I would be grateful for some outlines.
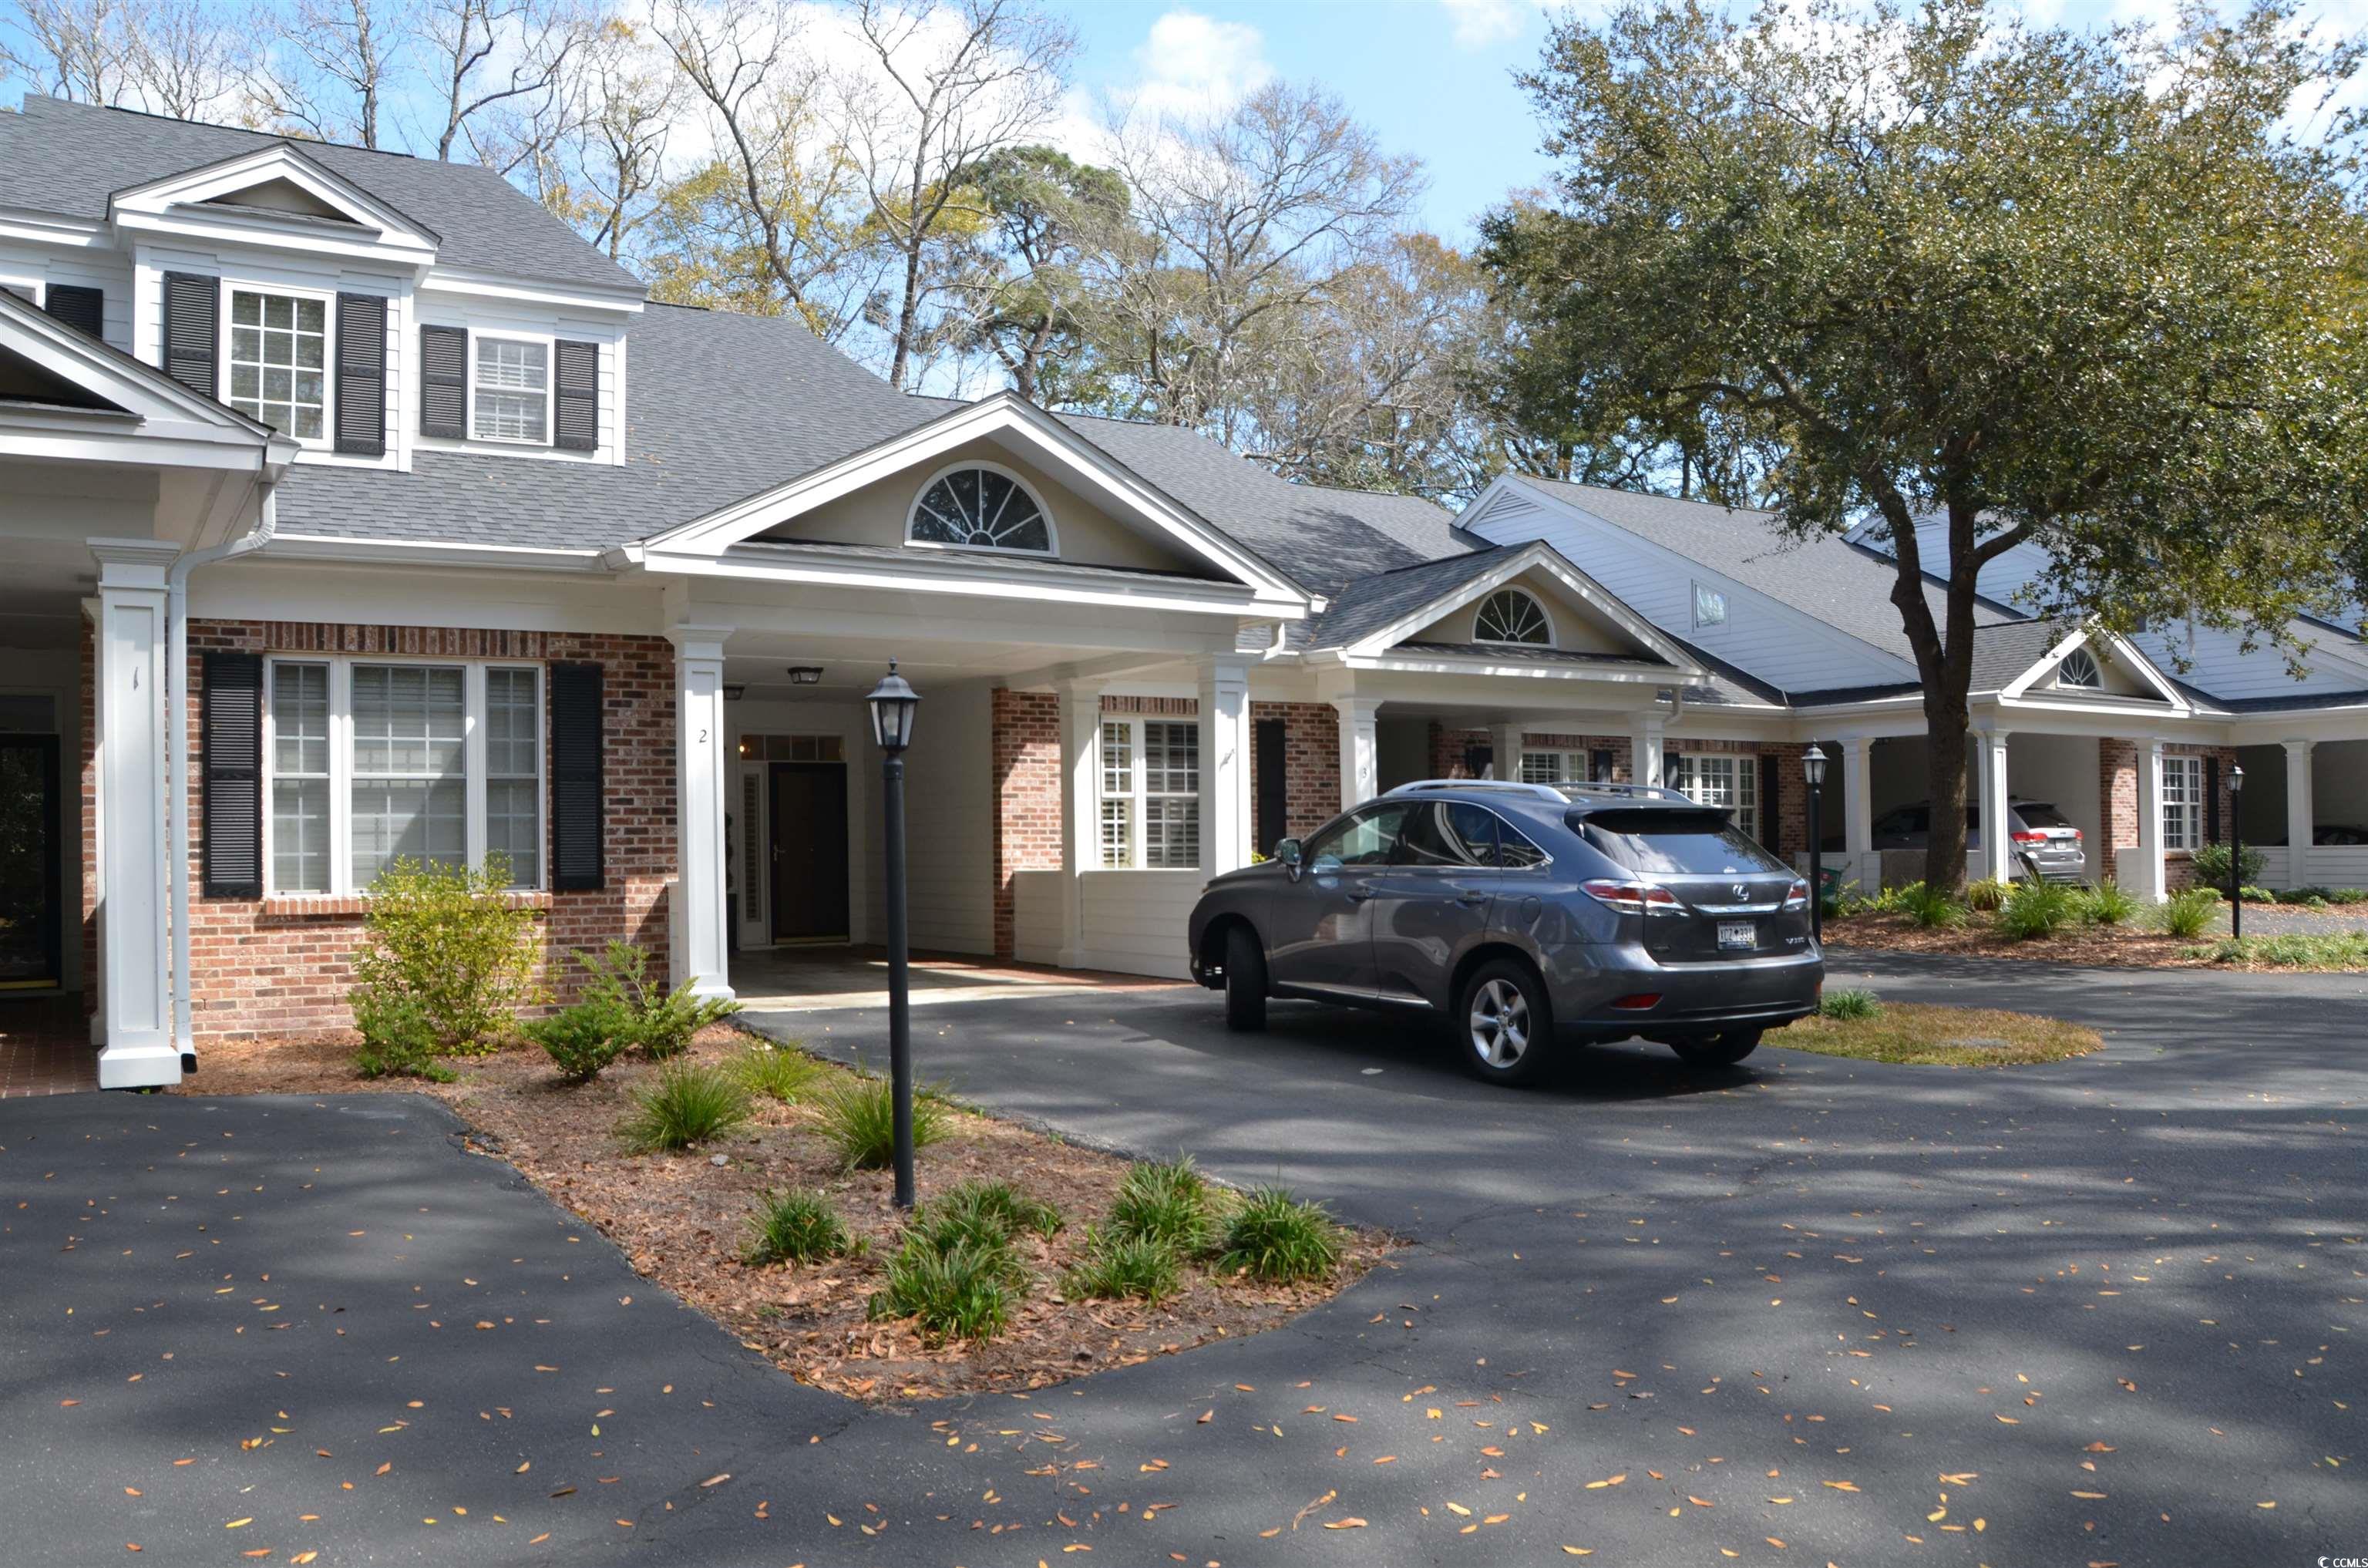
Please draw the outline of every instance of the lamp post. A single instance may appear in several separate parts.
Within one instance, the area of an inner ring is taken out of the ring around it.
[[[2231,796],[2231,840],[2230,885],[2232,938],[2241,938],[2241,916],[2243,898],[2241,815],[2241,795],[2245,773],[2240,765],[2232,763],[2229,771],[2229,786]]]
[[[868,696],[875,740],[882,753],[886,876],[887,941],[890,989],[890,1043],[894,1121],[894,1204],[901,1209],[911,1209],[916,1201],[913,1131],[913,1084],[910,1047],[904,780],[904,754],[910,742],[919,697],[891,663],[890,670]]]
[[[1813,941],[1822,945],[1822,858],[1821,796],[1827,767],[1827,757],[1820,748],[1813,742],[1804,755],[1803,765],[1809,793],[1808,833],[1810,866],[1810,904]]]

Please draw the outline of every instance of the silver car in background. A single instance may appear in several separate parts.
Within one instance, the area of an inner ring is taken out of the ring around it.
[[[2009,831],[2016,865],[2024,873],[2051,881],[2081,882],[2088,878],[2083,832],[2050,802],[2017,799],[2009,801]],[[1894,809],[1874,821],[1873,834],[1875,849],[1924,848],[1929,843],[1930,804],[1926,801]],[[1979,806],[1967,805],[1968,851],[1980,849],[1983,840]]]

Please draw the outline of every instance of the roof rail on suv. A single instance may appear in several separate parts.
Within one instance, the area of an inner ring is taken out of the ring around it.
[[[1681,791],[1665,787],[1624,783],[1599,782],[1580,783],[1575,782],[1564,787],[1569,793],[1562,797],[1597,795],[1623,800],[1643,800],[1685,805],[1699,804]]]
[[[1520,792],[1565,804],[1568,798],[1554,786],[1525,781],[1470,778],[1436,778],[1413,781],[1397,786],[1384,793],[1394,796],[1429,790],[1503,790]]]

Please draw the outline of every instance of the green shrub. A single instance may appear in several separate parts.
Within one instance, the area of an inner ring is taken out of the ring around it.
[[[848,1075],[836,1085],[818,1092],[811,1101],[820,1116],[822,1133],[837,1152],[842,1164],[850,1168],[885,1168],[894,1162],[894,1118],[893,1087],[889,1080]],[[913,1141],[916,1151],[939,1140],[946,1133],[948,1111],[940,1101],[916,1094],[913,1106]]]
[[[2247,885],[2240,888],[2241,896],[2246,903],[2271,903],[2281,902],[2281,895],[2276,892],[2262,886]],[[2305,896],[2285,895],[2287,899],[2316,908],[2327,908],[2330,901],[2316,893]]]
[[[702,1000],[694,996],[689,984],[669,994],[648,973],[648,952],[636,945],[612,938],[599,956],[577,950],[573,957],[586,973],[584,998],[613,1006],[632,1020],[632,1045],[653,1060],[664,1061],[682,1053],[699,1029],[741,1010],[739,1003],[729,1000]]]
[[[632,1017],[608,997],[588,997],[549,1017],[529,1020],[520,1026],[521,1033],[549,1054],[564,1081],[573,1084],[589,1083],[632,1046],[633,1037]]]
[[[797,1189],[767,1194],[750,1221],[748,1243],[744,1256],[748,1263],[760,1266],[783,1262],[809,1263],[825,1257],[848,1255],[860,1250],[860,1244],[851,1237],[829,1200],[816,1191]]]
[[[2109,881],[2083,891],[2077,895],[2078,912],[2081,918],[2092,924],[2112,926],[2125,926],[2136,917],[2140,911],[2139,900],[2112,882]]]
[[[1176,1247],[1148,1235],[1125,1236],[1097,1231],[1089,1232],[1084,1257],[1064,1277],[1063,1291],[1070,1299],[1138,1299],[1156,1304],[1174,1294],[1180,1286],[1181,1269]]]
[[[2199,847],[2192,852],[2192,864],[2196,882],[2226,891],[2230,885],[2232,846],[2216,843]],[[2248,846],[2242,852],[2240,881],[2248,883],[2257,881],[2265,865],[2265,856],[2258,849]]]
[[[2312,885],[2287,890],[2282,895],[2273,893],[2266,896],[2263,903],[2281,896],[2285,902],[2309,904],[2315,901],[2330,905],[2347,906],[2368,902],[2368,889],[2326,887]],[[2249,902],[2255,898],[2255,890],[2248,888],[2244,894]]]
[[[2229,965],[2259,964],[2266,967],[2313,970],[2348,971],[2368,969],[2368,935],[2351,933],[2291,934],[2222,939],[2213,944],[2188,949],[2189,955]]]
[[[1006,1239],[1015,1239],[1021,1232],[1030,1232],[1048,1240],[1062,1228],[1064,1221],[1056,1207],[1027,1196],[1004,1182],[973,1180],[958,1184],[931,1199],[927,1208],[934,1217],[960,1217],[999,1231]]]
[[[679,1062],[664,1066],[655,1083],[634,1094],[635,1108],[621,1120],[618,1130],[629,1147],[639,1153],[676,1152],[727,1133],[745,1121],[750,1110],[746,1094],[731,1076],[720,1070]]]
[[[1841,1021],[1869,1019],[1879,1017],[1882,1011],[1881,1003],[1873,992],[1861,988],[1847,988],[1825,994],[1819,1003],[1818,1013],[1823,1017]]]
[[[1009,1247],[983,1248],[964,1244],[942,1252],[910,1237],[887,1262],[884,1287],[869,1300],[868,1312],[874,1320],[902,1317],[915,1318],[925,1339],[934,1344],[953,1338],[985,1341],[1002,1332],[1009,1323],[1018,1288],[1012,1278]]]
[[[394,1075],[414,1076],[436,1082],[452,1082],[458,1074],[434,1061],[438,1042],[435,1031],[418,1000],[403,992],[357,992],[354,1001],[355,1023],[364,1040],[352,1058],[358,1074],[365,1080]]]
[[[1132,1166],[1121,1183],[1110,1215],[1110,1230],[1114,1239],[1152,1241],[1169,1246],[1181,1256],[1196,1256],[1209,1249],[1214,1230],[1208,1184],[1187,1157],[1171,1163],[1140,1164]]]
[[[1222,1271],[1267,1283],[1290,1283],[1327,1278],[1338,1265],[1342,1250],[1338,1229],[1318,1204],[1296,1200],[1287,1189],[1265,1187],[1250,1193],[1224,1223],[1215,1266]]]
[[[748,1092],[784,1103],[793,1103],[808,1093],[828,1072],[822,1062],[794,1048],[782,1048],[768,1041],[757,1041],[727,1060],[725,1067]]]
[[[1942,888],[1934,888],[1920,881],[1904,886],[1886,894],[1892,907],[1908,915],[1917,926],[1930,929],[1960,927],[1967,922],[1967,907]]]
[[[2191,938],[2201,936],[2210,926],[2219,900],[2217,892],[2208,888],[2192,887],[2171,896],[2156,911],[2156,921],[2161,929],[2174,937]]]
[[[2055,936],[2078,917],[2079,904],[2071,890],[2062,884],[2031,878],[2018,882],[1998,908],[1997,919],[1999,929],[2019,941]]]
[[[2011,892],[2011,884],[2004,879],[1986,878],[1969,883],[1965,891],[1965,904],[1973,911],[1992,912],[1999,909]]]
[[[491,853],[482,869],[450,868],[403,857],[388,867],[370,885],[365,944],[351,956],[356,983],[348,997],[358,1017],[367,1009],[382,1017],[398,997],[408,998],[432,1033],[438,1050],[450,1055],[491,1052],[510,1033],[515,1014],[541,995],[532,979],[539,920],[536,911],[509,903],[507,858]]]
[[[1821,895],[1821,915],[1827,920],[1845,918],[1868,906],[1860,883],[1854,880],[1842,881],[1828,878]]]

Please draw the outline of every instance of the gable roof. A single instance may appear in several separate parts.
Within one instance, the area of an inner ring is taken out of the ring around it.
[[[1323,649],[1349,646],[1447,597],[1464,585],[1485,575],[1530,547],[1523,545],[1505,545],[1400,567],[1359,578],[1342,586],[1313,628],[1309,646]]]
[[[1970,692],[2000,691],[2022,676],[2068,636],[2072,630],[2054,621],[2034,619],[1976,627],[1972,646]]]
[[[601,288],[641,288],[640,280],[589,245],[492,169],[171,119],[28,94],[17,114],[0,113],[0,167],[7,170],[0,205],[103,222],[113,193],[278,143],[295,145],[314,163],[434,232],[440,239],[437,258],[442,265]]]

